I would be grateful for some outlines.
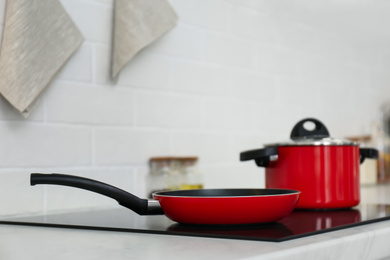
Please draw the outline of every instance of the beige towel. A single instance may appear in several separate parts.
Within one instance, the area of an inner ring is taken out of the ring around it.
[[[54,77],[61,68],[82,43],[83,37],[58,0],[7,0],[4,29],[0,57],[0,92],[12,105],[26,116],[42,92],[50,83]]]
[[[166,32],[175,26],[178,18],[174,11],[166,0],[116,0],[114,9],[113,40],[113,45],[111,71],[111,75],[113,79],[117,78],[119,73],[128,61],[138,53],[143,48],[154,41]]]

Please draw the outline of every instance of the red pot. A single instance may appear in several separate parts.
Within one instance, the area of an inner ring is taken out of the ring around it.
[[[336,139],[329,137],[329,133],[325,126],[319,121],[313,118],[307,118],[297,123],[291,133],[291,141],[287,142],[265,145],[265,148],[261,149],[242,152],[240,156],[241,161],[254,159],[258,166],[265,167],[266,179],[266,188],[275,188],[292,189],[301,191],[301,195],[296,208],[311,209],[325,209],[348,208],[358,205],[360,201],[360,188],[359,165],[366,158],[378,158],[378,152],[376,149],[364,148],[360,148],[357,143],[347,140]],[[315,128],[311,130],[305,129],[305,124],[309,122],[314,123]]]

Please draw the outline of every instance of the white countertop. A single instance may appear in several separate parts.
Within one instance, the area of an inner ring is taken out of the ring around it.
[[[234,259],[311,259],[377,259],[390,258],[390,220],[312,236],[283,242],[267,242],[191,237],[132,233],[54,228],[0,225],[0,259],[38,259],[42,260],[47,259],[134,259]],[[385,202],[390,204],[390,184],[362,188],[362,202]]]

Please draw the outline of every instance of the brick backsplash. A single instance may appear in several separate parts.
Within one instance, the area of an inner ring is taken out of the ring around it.
[[[45,115],[48,122],[66,123],[73,124],[87,124],[127,126],[133,125],[133,109],[134,105],[133,98],[134,95],[132,89],[122,88],[116,89],[104,86],[95,86],[94,85],[71,81],[55,81],[47,92],[45,99]]]
[[[300,20],[288,14],[297,12],[292,3],[281,5],[274,1],[238,0],[169,0],[179,17],[177,26],[140,52],[123,70],[116,82],[110,79],[111,45],[113,0],[60,0],[86,40],[60,72],[43,95],[28,118],[24,118],[0,97],[0,172],[1,215],[32,214],[101,207],[118,207],[114,201],[88,192],[61,187],[29,187],[29,172],[61,172],[89,177],[108,182],[141,196],[146,196],[145,177],[148,171],[148,159],[153,156],[176,155],[200,156],[199,167],[204,176],[205,187],[264,187],[264,171],[251,162],[242,163],[238,161],[240,151],[261,147],[265,143],[287,140],[294,123],[306,116],[316,117],[325,123],[333,136],[341,137],[369,133],[371,122],[377,117],[381,103],[390,98],[389,86],[390,52],[351,41],[341,35],[312,26],[309,20]],[[5,0],[0,0],[0,21],[3,21]]]
[[[132,62],[128,66],[123,69],[118,79],[117,84],[119,86],[126,86],[139,88],[165,90],[169,89],[171,71],[170,70],[171,58],[168,56],[161,55],[153,53],[142,52],[132,60]]]
[[[3,158],[0,163],[1,168],[7,168],[35,166],[46,166],[50,167],[59,166],[71,166],[75,165],[84,166],[91,164],[91,159],[92,135],[90,127],[81,126],[77,126],[34,123],[16,122],[3,122],[0,125],[0,133],[1,131],[0,141],[4,149],[0,149],[0,157]]]
[[[131,128],[108,127],[110,128],[100,127],[95,130],[94,140],[95,164],[98,165],[110,165],[114,166],[119,165],[146,165],[148,158],[152,156],[166,155],[170,153],[169,144],[170,139],[169,134],[163,131],[151,130],[135,130]]]

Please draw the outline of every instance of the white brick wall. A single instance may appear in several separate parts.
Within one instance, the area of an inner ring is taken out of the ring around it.
[[[0,131],[2,134],[0,137],[0,142],[2,145],[0,152],[1,161],[0,166],[6,168],[35,166],[44,167],[69,166],[77,165],[84,166],[91,164],[92,138],[91,130],[89,127],[35,123],[13,122],[2,122],[0,125]]]
[[[118,127],[110,128],[101,127],[95,130],[94,140],[95,160],[96,165],[110,165],[114,166],[121,165],[140,165],[145,164],[150,156],[156,156],[169,153],[169,135],[163,131],[149,130],[134,130],[130,128],[120,128]]]
[[[177,27],[143,50],[125,67],[116,83],[109,79],[113,0],[60,0],[87,40],[57,76],[43,96],[28,119],[24,119],[4,99],[0,99],[0,215],[27,214],[97,207],[116,206],[114,201],[88,192],[61,187],[29,187],[29,172],[61,172],[90,177],[108,182],[145,197],[145,179],[148,157],[163,155],[195,155],[200,157],[200,168],[203,173],[206,187],[264,187],[263,170],[251,163],[239,163],[239,151],[261,147],[265,143],[288,139],[291,128],[298,120],[308,116],[317,117],[325,123],[334,137],[369,133],[370,122],[377,116],[379,105],[390,98],[390,52],[351,41],[347,37],[312,26],[310,16],[305,16],[305,20],[299,20],[299,11],[292,2],[245,0],[169,0],[180,17]],[[5,0],[0,0],[0,14],[4,13]]]

